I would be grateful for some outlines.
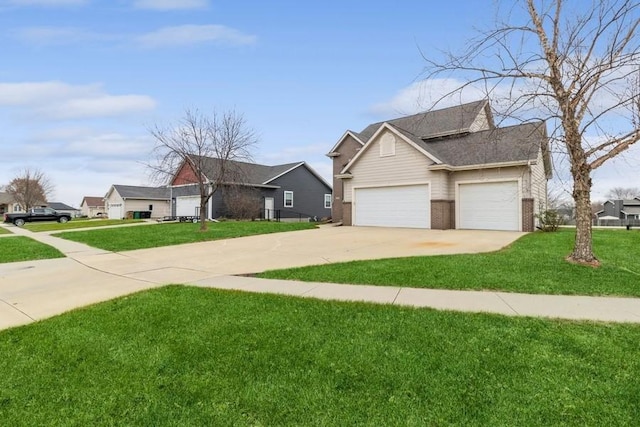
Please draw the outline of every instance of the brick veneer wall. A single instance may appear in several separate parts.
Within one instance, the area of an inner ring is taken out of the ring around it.
[[[455,228],[455,202],[448,200],[431,200],[431,228],[443,230]]]
[[[522,231],[527,232],[532,232],[535,230],[534,225],[534,199],[530,198],[522,198]]]
[[[343,216],[342,221],[343,221],[343,225],[347,226],[351,226],[352,224],[352,203],[350,202],[344,202],[343,205],[342,211]]]

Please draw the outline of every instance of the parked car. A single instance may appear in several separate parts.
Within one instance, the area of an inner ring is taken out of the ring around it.
[[[60,213],[50,208],[33,208],[25,213],[20,213],[4,214],[4,223],[12,223],[17,226],[22,227],[26,222],[47,221],[56,221],[60,223],[65,223],[71,220],[71,215],[67,213]]]

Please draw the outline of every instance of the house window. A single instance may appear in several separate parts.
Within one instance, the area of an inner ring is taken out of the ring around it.
[[[284,191],[284,207],[293,207],[293,191]]]
[[[324,194],[324,207],[325,209],[329,209],[333,206],[331,206],[332,200],[332,195],[330,194]]]

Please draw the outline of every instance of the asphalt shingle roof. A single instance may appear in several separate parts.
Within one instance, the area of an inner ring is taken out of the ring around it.
[[[545,126],[543,122],[535,122],[501,128],[497,128],[465,134],[457,137],[420,141],[420,146],[443,162],[452,166],[462,166],[523,161],[529,160],[536,161],[540,149],[547,141]]]
[[[105,202],[103,197],[91,196],[86,196],[82,199],[84,203],[85,201],[87,206],[104,206]]]
[[[118,185],[114,185],[114,187],[118,193],[122,198],[139,199],[168,200],[170,197],[170,189],[166,187],[144,187],[140,186]]]
[[[396,128],[401,129],[420,139],[425,139],[444,134],[467,132],[472,124],[478,116],[481,110],[486,106],[488,101],[484,100],[442,109],[429,111],[422,113],[396,119],[389,120],[372,124],[366,127],[364,130],[357,134],[363,142],[367,142],[383,123],[388,123]]]
[[[60,202],[49,202],[47,206],[55,210],[79,210],[75,208]]]
[[[488,101],[482,100],[458,106],[427,112],[393,120],[371,124],[357,135],[366,143],[376,132],[385,123],[443,163],[453,166],[463,166],[536,160],[540,149],[545,153],[548,142],[545,124],[541,121],[500,128],[494,127],[489,111],[487,116],[489,129],[471,132],[471,127],[484,108],[488,108]]]
[[[0,203],[6,204],[13,203],[13,199],[8,193],[4,192],[0,192]]]
[[[234,167],[234,172],[229,175],[235,177],[232,181],[244,184],[255,185],[265,185],[279,175],[302,163],[298,162],[272,166],[262,165],[260,164],[228,160],[229,164]],[[206,176],[210,179],[216,176],[220,166],[220,159],[206,157],[202,158],[204,162],[203,167]]]

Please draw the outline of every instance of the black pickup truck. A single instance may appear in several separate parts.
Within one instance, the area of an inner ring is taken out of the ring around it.
[[[26,222],[47,221],[56,221],[61,223],[65,223],[71,220],[71,216],[66,213],[60,213],[50,208],[33,208],[25,213],[20,213],[4,214],[4,223],[12,223],[17,226],[22,227]]]

